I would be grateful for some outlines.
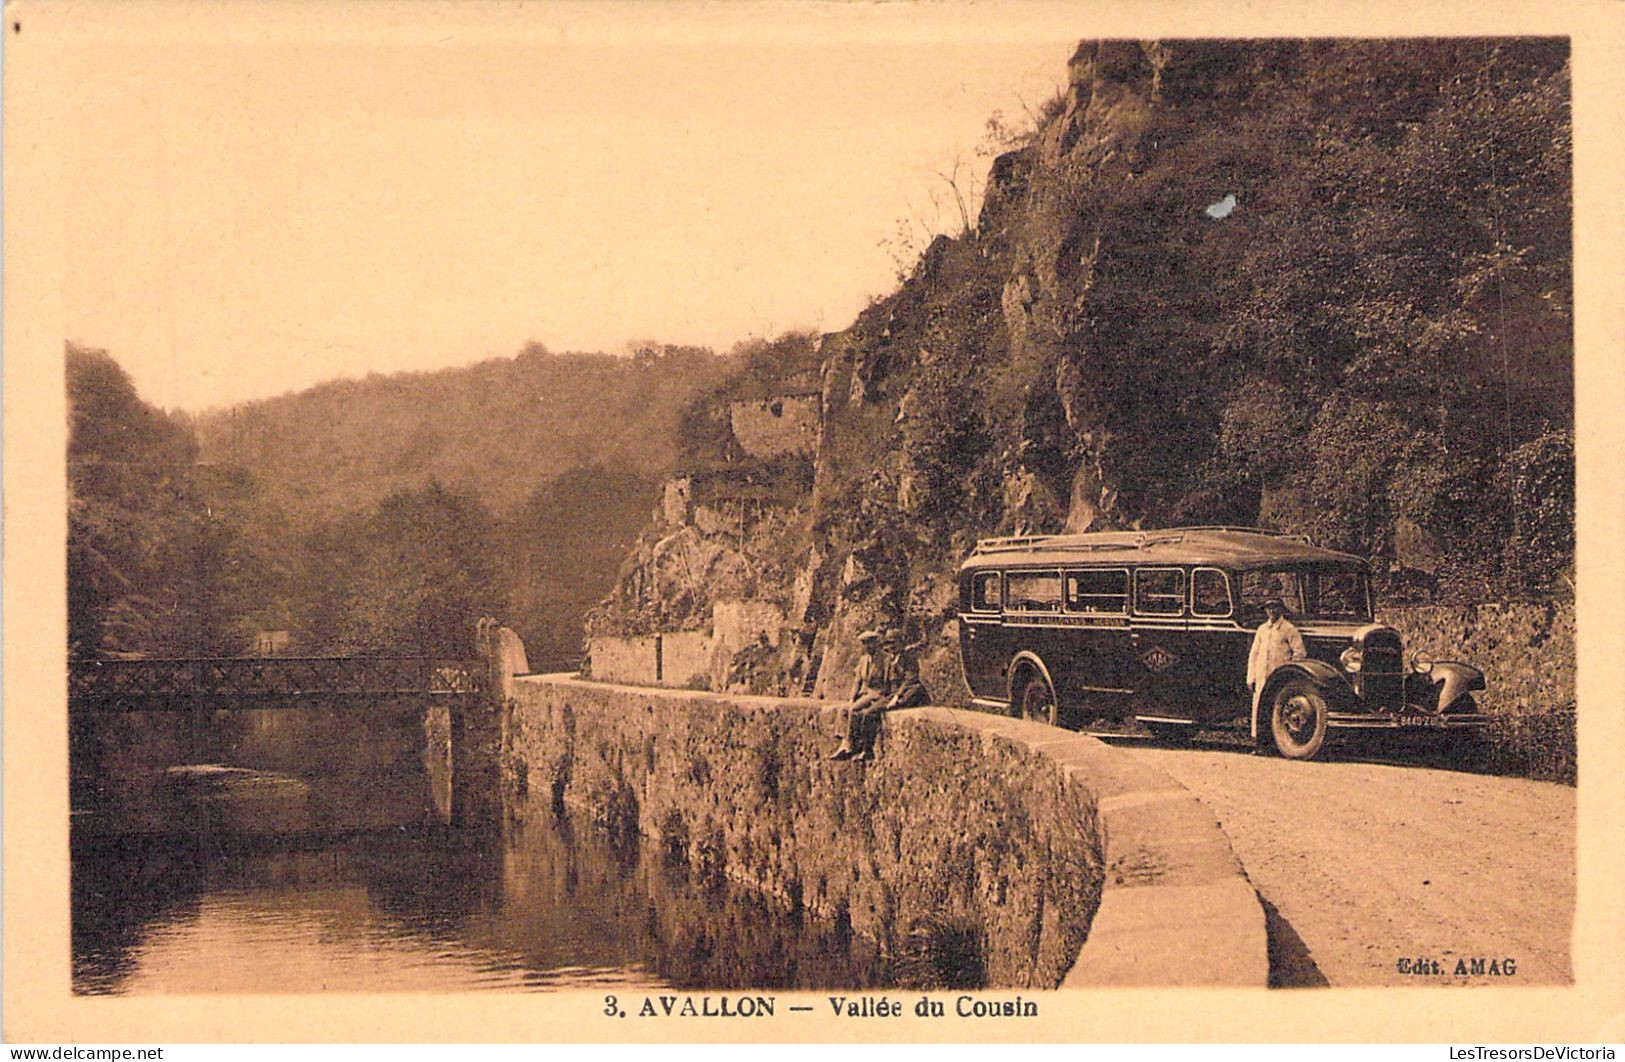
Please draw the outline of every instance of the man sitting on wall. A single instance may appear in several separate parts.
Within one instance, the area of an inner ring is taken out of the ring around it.
[[[896,709],[926,704],[927,694],[919,678],[917,655],[920,642],[897,648],[901,636],[894,627],[883,631],[870,629],[860,634],[858,640],[864,651],[855,675],[852,704],[848,710],[846,737],[830,758],[834,760],[869,760],[884,713]]]

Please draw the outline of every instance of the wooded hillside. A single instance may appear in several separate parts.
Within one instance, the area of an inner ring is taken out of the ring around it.
[[[491,360],[464,368],[333,381],[301,392],[202,415],[196,423],[203,459],[250,469],[284,506],[304,517],[332,518],[367,507],[396,490],[433,482],[472,494],[495,513],[513,512],[541,483],[577,468],[599,466],[622,469],[648,479],[672,468],[678,415],[688,397],[721,377],[724,362],[706,349],[648,344],[629,357],[576,353],[553,354],[534,344],[515,357]]]
[[[540,348],[465,369],[328,383],[301,393],[191,418],[166,414],[141,401],[124,372],[107,353],[69,348],[71,521],[69,551],[71,642],[76,654],[234,654],[252,650],[261,631],[288,631],[290,652],[466,653],[476,618],[491,615],[518,629],[538,666],[565,662],[578,654],[584,612],[608,591],[618,564],[656,501],[658,480],[673,467],[679,415],[695,394],[714,385],[736,361],[699,349],[648,344],[629,357],[548,353]]]

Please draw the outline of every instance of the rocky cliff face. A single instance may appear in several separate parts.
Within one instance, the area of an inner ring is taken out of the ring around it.
[[[1387,590],[1422,600],[1561,592],[1572,561],[1572,374],[1567,43],[1525,39],[1395,42],[1087,41],[1070,60],[1070,84],[1017,146],[994,161],[975,230],[935,240],[897,291],[821,342],[816,451],[776,447],[706,472],[707,500],[662,508],[591,627],[595,636],[707,627],[718,600],[765,600],[782,620],[765,624],[778,682],[844,696],[860,629],[898,621],[929,642],[924,675],[939,704],[962,697],[952,648],[953,570],[980,535],[1223,522],[1273,525],[1375,558]],[[758,385],[753,401],[778,400]]]

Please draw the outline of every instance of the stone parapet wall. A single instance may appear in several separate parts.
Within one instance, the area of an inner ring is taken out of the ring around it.
[[[828,762],[840,730],[836,711],[820,702],[631,688],[552,677],[519,679],[504,730],[504,775],[510,798],[576,806],[610,831],[638,830],[699,873],[721,874],[869,937],[889,954],[905,955],[923,939],[960,942],[989,986],[1050,987],[1062,984],[1265,984],[1267,964],[1262,912],[1211,815],[1168,777],[1088,737],[1016,720],[944,709],[919,709],[888,716],[873,763]],[[1184,944],[1194,938],[1204,949],[1193,956]]]

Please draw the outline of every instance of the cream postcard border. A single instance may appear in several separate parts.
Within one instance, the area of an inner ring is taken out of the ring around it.
[[[827,24],[859,17],[901,37],[969,39],[1047,20],[1070,37],[1556,35],[1572,38],[1575,156],[1576,379],[1578,478],[1579,883],[1571,987],[1085,991],[1042,993],[1040,1020],[996,1024],[903,1018],[881,1024],[799,1020],[614,1023],[602,1017],[602,992],[420,996],[358,994],[91,998],[70,993],[65,644],[65,429],[61,219],[53,96],[65,74],[60,57],[84,41],[146,40],[289,44],[368,40],[427,47],[448,35],[514,41],[564,19],[575,33],[613,35],[627,17],[661,20],[676,38],[714,40],[766,33],[784,4],[450,4],[421,2],[211,3],[15,0],[4,8],[4,819],[4,1038],[11,1043],[365,1042],[782,1041],[1296,1041],[1581,1042],[1625,1039],[1625,709],[1625,413],[1625,91],[1625,5],[1611,2],[1202,2],[986,3],[798,4],[791,10]]]

